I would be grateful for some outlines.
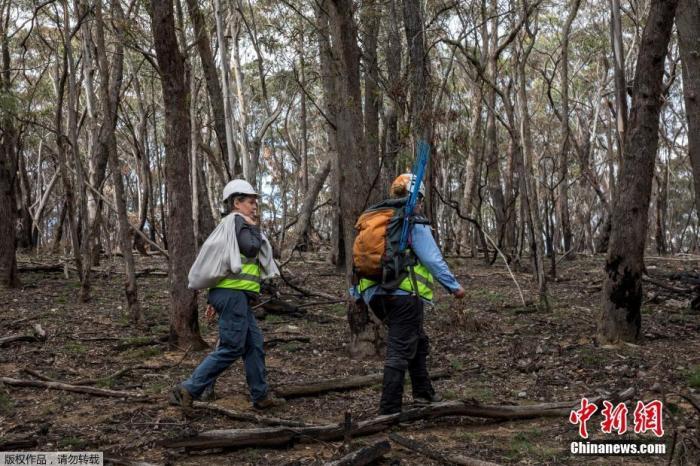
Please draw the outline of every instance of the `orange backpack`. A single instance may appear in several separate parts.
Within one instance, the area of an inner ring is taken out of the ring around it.
[[[366,211],[360,216],[355,225],[357,233],[353,246],[353,260],[355,272],[358,276],[369,278],[381,279],[382,275],[382,261],[386,248],[387,232],[390,221],[395,215],[397,209],[392,207],[383,207],[385,208],[371,209]]]
[[[415,256],[409,248],[405,251],[398,251],[405,212],[404,210],[407,197],[396,199],[388,199],[372,206],[363,212],[355,224],[356,236],[353,245],[353,270],[355,279],[367,278],[377,281],[386,289],[395,289],[407,272],[406,266],[414,265],[416,261]],[[409,219],[410,224],[430,224],[425,217],[412,215]]]

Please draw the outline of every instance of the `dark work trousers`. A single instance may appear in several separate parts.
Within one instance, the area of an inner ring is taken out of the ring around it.
[[[431,397],[434,393],[427,369],[427,357],[429,353],[429,340],[423,329],[424,313],[424,306],[422,301],[419,297],[411,295],[378,295],[373,298],[369,305],[377,315],[384,315],[384,321],[388,325],[386,358],[385,362],[383,390],[380,406],[380,414],[390,414],[401,410],[405,370],[409,371],[412,385],[413,397]]]
[[[220,342],[216,349],[196,368],[191,377],[182,384],[194,398],[199,398],[207,387],[213,384],[219,375],[238,359],[243,357],[247,383],[249,387],[251,398],[253,402],[264,399],[267,394],[268,386],[266,379],[265,356],[263,348],[263,336],[257,324],[253,311],[248,302],[248,298],[244,292],[235,290],[214,288],[210,290],[208,299],[219,315],[219,332]]]

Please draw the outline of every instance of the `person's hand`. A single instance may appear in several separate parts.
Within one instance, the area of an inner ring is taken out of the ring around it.
[[[211,304],[208,304],[205,313],[205,318],[210,322],[214,321],[216,317],[216,312],[214,308]]]
[[[464,288],[460,286],[459,289],[452,293],[455,299],[460,299],[464,298],[465,294],[465,292]]]
[[[238,214],[243,218],[245,222],[251,225],[257,225],[257,219],[254,217],[249,216],[241,213]]]

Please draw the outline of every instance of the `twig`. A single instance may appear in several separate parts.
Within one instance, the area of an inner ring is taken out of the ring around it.
[[[301,287],[292,283],[286,278],[284,274],[280,271],[280,276],[290,288],[291,288],[306,296],[318,296],[330,300],[338,300],[338,296],[335,296],[321,292],[308,290]]]
[[[344,300],[336,300],[319,302],[315,302],[307,303],[300,305],[296,306],[297,308],[301,308],[313,306],[322,306],[334,304],[344,303],[347,301],[343,299]]]
[[[303,382],[285,385],[278,387],[275,391],[276,395],[287,398],[310,396],[330,391],[337,391],[355,389],[381,382],[383,378],[383,373],[377,373],[361,376],[357,376],[335,379],[328,379],[310,382]],[[433,380],[450,376],[452,372],[445,370],[439,370],[431,372],[430,376]]]
[[[389,436],[390,440],[406,448],[429,458],[445,464],[452,464],[470,466],[496,466],[498,464],[460,455],[451,455],[440,452],[433,449],[424,444],[420,443],[416,441],[402,436],[396,433],[390,433]]]
[[[193,404],[194,407],[204,409],[221,414],[235,420],[271,426],[308,427],[308,424],[298,421],[289,420],[280,418],[269,417],[246,413],[242,413],[226,408],[217,405],[213,403],[195,401]]]
[[[518,282],[517,281],[508,263],[507,259],[501,250],[491,238],[483,229],[477,221],[469,217],[462,214],[459,205],[456,201],[446,201],[437,188],[433,187],[433,188],[442,202],[454,209],[459,217],[470,222],[478,228],[484,236],[491,244],[502,258],[507,269],[516,286],[524,307],[527,307],[527,305]]]
[[[123,391],[119,391],[67,384],[54,381],[41,381],[17,379],[6,377],[0,377],[0,382],[13,386],[41,388],[83,393],[97,396],[127,398],[133,398],[145,400],[150,399],[145,394],[136,392]]]
[[[382,439],[374,442],[367,446],[358,449],[348,454],[337,460],[331,462],[325,463],[325,466],[361,466],[373,463],[391,450],[391,444],[386,440]]]

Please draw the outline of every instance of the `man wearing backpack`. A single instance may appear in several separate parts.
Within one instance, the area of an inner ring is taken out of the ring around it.
[[[237,179],[228,183],[223,190],[224,213],[225,217],[205,242],[189,274],[190,288],[209,288],[208,300],[209,304],[208,313],[213,309],[218,315],[219,329],[219,344],[194,371],[190,378],[174,387],[170,400],[171,404],[180,405],[187,413],[191,410],[193,399],[201,399],[207,391],[211,391],[218,376],[240,357],[244,360],[246,378],[254,408],[265,409],[282,405],[284,401],[272,397],[267,383],[262,334],[258,326],[250,303],[256,300],[260,292],[262,278],[278,276],[279,272],[272,256],[271,246],[257,225],[258,194],[246,180]]]
[[[419,199],[412,215],[409,219],[409,238],[407,251],[398,251],[398,239],[403,221],[403,207],[415,183],[415,175],[403,174],[396,178],[390,189],[390,199],[371,207],[361,216],[356,225],[358,232],[353,249],[353,256],[358,282],[354,290],[388,326],[387,345],[382,394],[380,404],[380,414],[393,414],[401,411],[405,372],[408,371],[412,383],[413,399],[416,404],[427,404],[442,400],[434,391],[427,369],[427,357],[429,353],[429,340],[424,331],[424,303],[432,303],[433,295],[432,285],[435,279],[457,299],[462,299],[466,293],[449,269],[432,235],[427,219],[421,215],[422,203],[426,191],[422,182],[419,188]]]

